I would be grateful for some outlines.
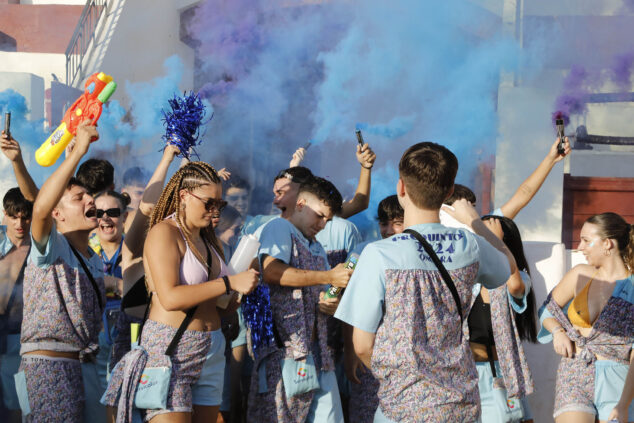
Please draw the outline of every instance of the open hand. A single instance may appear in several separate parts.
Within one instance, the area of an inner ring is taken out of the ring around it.
[[[217,173],[220,178],[224,181],[230,180],[231,174],[226,168],[223,168],[219,170],[218,169]]]
[[[448,207],[443,205],[442,209],[455,219],[462,223],[471,227],[474,220],[479,220],[480,217],[475,209],[467,199],[461,199],[454,202],[451,207]]]

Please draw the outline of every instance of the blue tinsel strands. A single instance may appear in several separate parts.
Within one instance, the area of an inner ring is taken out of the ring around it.
[[[201,137],[200,129],[206,114],[205,106],[197,94],[192,92],[189,94],[185,94],[181,97],[176,96],[172,99],[168,101],[171,108],[171,112],[162,111],[163,115],[163,120],[166,130],[163,140],[167,143],[178,147],[183,157],[189,158],[191,151],[197,156],[197,154],[192,148],[200,143],[199,140]]]
[[[258,352],[262,347],[274,345],[275,341],[273,330],[273,321],[270,302],[269,289],[266,284],[261,282],[251,294],[247,295],[243,298],[242,309],[244,319],[251,332],[252,347],[255,355],[258,356]]]

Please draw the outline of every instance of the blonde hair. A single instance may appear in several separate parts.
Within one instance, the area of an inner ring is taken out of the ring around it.
[[[197,162],[191,162],[182,167],[170,178],[154,208],[151,215],[149,229],[161,222],[170,215],[174,214],[176,222],[184,235],[185,241],[196,256],[202,263],[206,263],[207,259],[196,247],[192,239],[192,234],[184,224],[181,207],[181,202],[179,191],[183,189],[190,190],[206,185],[221,183],[219,176],[213,167],[204,162],[199,161]],[[224,261],[223,249],[217,239],[211,223],[208,227],[201,229],[200,234],[204,242],[211,244]]]

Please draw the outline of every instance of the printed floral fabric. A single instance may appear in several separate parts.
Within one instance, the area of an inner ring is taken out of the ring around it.
[[[386,270],[385,281],[385,314],[376,334],[372,360],[372,372],[380,382],[379,395],[381,410],[386,417],[396,422],[453,422],[476,421],[480,415],[477,372],[469,346],[465,328],[460,326],[460,318],[454,301],[439,271],[418,270]],[[449,272],[460,296],[465,323],[470,309],[473,283],[478,273],[478,262]]]
[[[283,350],[273,348],[266,352],[261,352],[255,362],[251,383],[248,417],[249,421],[290,423],[304,421],[309,411],[314,395],[314,390],[291,398],[286,398],[281,371],[281,363],[283,359],[302,360],[311,352],[321,358],[321,371],[334,371],[334,362],[332,349],[327,345],[327,315],[318,312],[319,293],[324,289],[320,285],[301,288],[294,288],[275,285],[269,285],[271,306],[275,326],[279,339],[284,346]],[[321,271],[329,269],[324,257],[312,254],[306,243],[299,239],[296,234],[292,234],[292,251],[289,265],[294,268]],[[267,392],[259,393],[258,367],[263,363],[266,369]],[[319,351],[312,351],[312,342],[313,334],[318,339]]]
[[[507,287],[505,285],[493,290],[489,290],[491,307],[491,317],[494,339],[504,383],[509,397],[524,397],[532,393],[534,389],[534,384],[533,380],[515,322],[515,315],[509,300]],[[476,301],[474,296],[471,306]]]
[[[21,339],[22,346],[21,353],[40,349],[72,351],[95,352],[98,347],[98,336],[102,326],[102,317],[97,295],[101,296],[102,301],[105,305],[105,292],[103,278],[98,275],[93,275],[100,291],[96,293],[87,275],[78,269],[72,267],[59,257],[52,265],[42,268],[31,262],[26,267],[24,277],[24,308]],[[65,344],[65,348],[61,349],[59,344]]]
[[[63,360],[57,360],[41,357],[28,356],[22,359],[19,370],[25,373],[29,404],[32,412],[26,416],[26,422],[37,423],[41,422],[78,423],[83,420],[84,398],[84,389],[81,372],[81,366],[79,361]]]

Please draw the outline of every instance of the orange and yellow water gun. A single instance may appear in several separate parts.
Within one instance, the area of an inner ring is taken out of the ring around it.
[[[91,120],[91,124],[95,125],[99,118],[102,112],[102,106],[109,99],[116,89],[117,86],[112,77],[101,72],[92,75],[85,83],[85,91],[73,104],[66,112],[61,123],[51,135],[40,147],[35,154],[36,161],[42,166],[50,166],[54,164],[76,134],[78,125],[87,119]]]

